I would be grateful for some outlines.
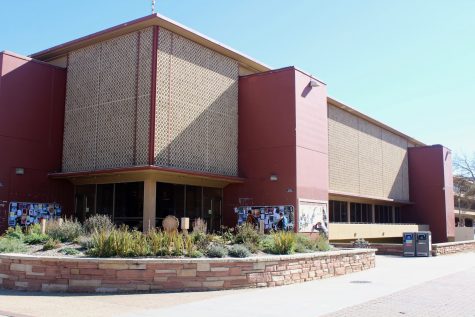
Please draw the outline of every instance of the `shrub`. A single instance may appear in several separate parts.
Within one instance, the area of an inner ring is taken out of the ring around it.
[[[220,245],[211,245],[208,249],[206,254],[207,254],[208,257],[213,258],[222,258],[227,256],[227,250],[224,246]]]
[[[55,249],[60,247],[60,241],[52,238],[51,238],[47,240],[43,247],[43,251]]]
[[[210,237],[208,235],[201,231],[195,231],[190,235],[196,248],[199,250],[203,251],[207,250],[211,241]]]
[[[292,232],[280,231],[273,234],[274,245],[273,248],[273,253],[278,254],[290,254],[294,252],[295,246],[295,233]]]
[[[193,222],[192,226],[193,228],[193,232],[201,232],[205,234],[207,233],[207,225],[206,221],[200,218],[196,218]]]
[[[22,243],[21,239],[16,238],[6,237],[4,238],[0,238],[0,253],[22,253],[26,251],[26,247],[23,242]]]
[[[4,237],[17,239],[19,240],[23,240],[24,236],[24,234],[20,226],[17,225],[15,228],[9,227],[6,232]]]
[[[262,238],[258,231],[255,229],[253,225],[246,223],[237,228],[237,233],[235,237],[235,241],[234,242],[239,244],[240,243],[244,244],[253,252],[257,251],[259,247]]]
[[[198,250],[194,250],[191,254],[188,254],[189,257],[194,258],[199,258],[204,256],[202,252]]]
[[[49,235],[34,232],[25,236],[23,240],[26,244],[33,245],[41,244],[45,242],[49,239]]]
[[[243,258],[248,257],[252,254],[251,253],[244,245],[233,245],[229,250],[229,256],[239,258]]]
[[[86,233],[91,234],[95,232],[103,230],[108,231],[112,230],[114,228],[114,224],[112,222],[111,218],[107,215],[102,215],[98,214],[86,219],[86,220],[83,225],[85,234]]]
[[[80,253],[77,249],[69,247],[67,247],[62,249],[58,252],[65,254],[66,255],[76,255]]]
[[[355,240],[352,244],[354,248],[368,248],[370,247],[370,243],[362,238],[358,238],[360,239]]]
[[[78,236],[80,237],[76,238],[74,242],[78,244],[83,248],[87,250],[93,247],[92,241],[93,242],[92,236]]]
[[[41,225],[39,224],[35,224],[28,226],[26,232],[27,230],[27,234],[39,234],[37,235],[41,234]]]
[[[332,247],[331,246],[329,243],[329,241],[326,237],[322,236],[319,236],[316,240],[316,247],[318,251],[327,251],[331,250]]]
[[[76,220],[69,219],[65,219],[62,221],[58,220],[51,220],[47,222],[46,227],[46,233],[52,238],[58,240],[62,242],[72,242],[76,239],[83,233],[83,229],[81,224]]]

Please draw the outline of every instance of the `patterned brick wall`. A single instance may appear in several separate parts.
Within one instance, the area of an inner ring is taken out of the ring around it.
[[[475,241],[460,241],[458,242],[452,242],[444,243],[432,244],[432,254],[433,256],[444,255],[463,252],[471,252],[475,251]]]
[[[237,62],[169,31],[161,27],[158,38],[157,77],[156,132],[155,139],[155,165],[228,175],[237,175],[238,78],[239,68]]]
[[[62,258],[26,256],[20,255],[0,255],[0,288],[33,291],[90,292],[107,292],[112,293],[138,291],[200,291],[242,288],[270,287],[310,281],[369,269],[375,266],[375,249],[363,250],[359,249],[295,255],[237,259],[114,259]]]
[[[152,29],[148,28],[71,52],[68,58],[68,69],[64,137],[63,172],[82,171],[147,164],[151,76],[152,46]]]
[[[410,145],[407,140],[396,135],[352,114],[334,106],[328,104],[329,130],[329,162],[330,190],[377,197],[409,201],[408,167],[407,150]]]

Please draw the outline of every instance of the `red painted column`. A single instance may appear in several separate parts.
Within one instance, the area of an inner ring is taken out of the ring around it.
[[[239,176],[246,179],[245,183],[228,185],[224,190],[223,221],[226,226],[233,226],[237,223],[233,208],[242,205],[268,206],[275,205],[291,205],[298,209],[298,198],[317,200],[328,200],[328,135],[326,89],[322,82],[319,87],[310,88],[309,84],[311,77],[291,67],[242,77],[239,81],[239,146]],[[276,182],[270,179],[271,175],[277,176]]]
[[[61,171],[62,158],[66,81],[66,70],[61,68],[10,53],[5,52],[0,54],[0,201],[57,202],[63,205],[65,212],[71,211],[73,200],[73,192],[72,185],[65,181],[53,180],[47,177],[49,173]],[[19,167],[24,169],[24,175],[17,175],[14,170]]]
[[[452,168],[451,152],[446,148],[440,145],[435,145],[431,146],[409,148],[408,152],[409,168],[410,199],[414,204],[404,210],[403,216],[405,221],[421,224],[428,224],[432,233],[432,238],[433,242],[446,242],[454,238],[455,232]]]

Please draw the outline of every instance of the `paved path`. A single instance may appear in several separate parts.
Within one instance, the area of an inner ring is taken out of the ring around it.
[[[79,295],[57,294],[27,293],[0,291],[0,315],[15,316],[19,314],[30,316],[66,317],[71,316],[158,316],[162,317],[201,316],[214,317],[221,316],[250,316],[269,317],[284,316],[315,317],[333,313],[331,316],[370,316],[365,310],[373,310],[377,312],[374,316],[391,316],[386,311],[396,312],[399,317],[417,311],[417,316],[423,316],[420,312],[436,306],[429,298],[436,298],[439,303],[445,298],[450,298],[444,310],[437,308],[442,312],[450,311],[459,312],[460,299],[468,289],[472,291],[475,280],[475,253],[466,253],[456,255],[427,258],[409,258],[378,256],[376,262],[376,269],[324,280],[273,288],[216,292],[160,294],[112,295]],[[410,300],[403,296],[404,292],[419,293],[419,288],[429,292],[418,297],[413,296]],[[413,307],[414,310],[403,310],[399,307]],[[459,313],[458,316],[474,316],[466,313]],[[471,293],[467,298],[473,298],[475,294]]]

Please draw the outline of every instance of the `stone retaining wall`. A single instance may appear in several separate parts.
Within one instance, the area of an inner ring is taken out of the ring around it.
[[[375,249],[376,249],[376,254],[381,255],[393,255],[402,256],[403,254],[403,248],[402,244],[390,243],[370,243],[370,248]],[[347,248],[352,249],[353,247],[352,243],[330,243],[333,245],[338,248]]]
[[[450,254],[469,251],[475,251],[475,241],[471,240],[469,241],[463,241],[455,242],[443,243],[433,244],[432,247],[432,255],[434,256]]]
[[[296,255],[255,257],[240,259],[231,258],[219,259],[159,259],[155,258],[137,259],[108,259],[61,257],[47,257],[5,254],[0,254],[0,288],[31,291],[88,292],[113,292],[188,291],[201,291],[243,288],[270,287],[310,281],[369,269],[375,267],[375,249],[355,249]]]

